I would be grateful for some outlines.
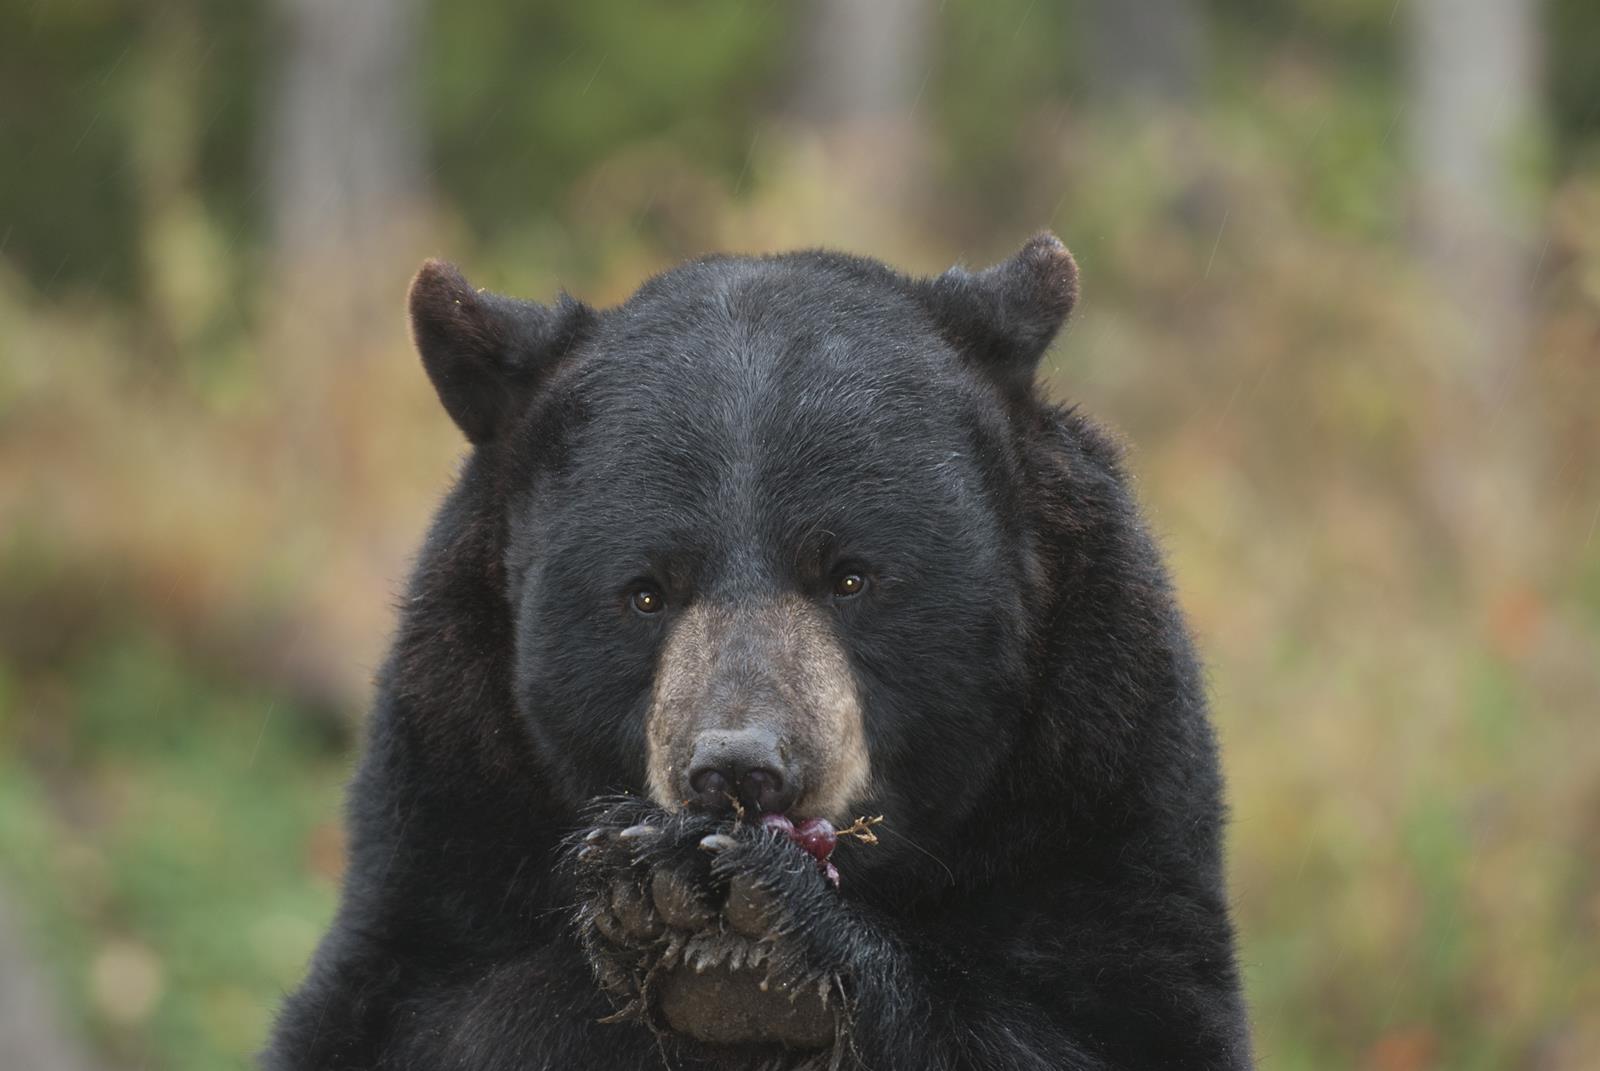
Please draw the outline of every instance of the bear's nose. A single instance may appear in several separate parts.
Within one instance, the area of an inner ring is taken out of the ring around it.
[[[688,773],[691,801],[700,807],[715,811],[731,810],[735,801],[758,814],[787,811],[798,797],[798,776],[785,762],[777,741],[770,733],[756,729],[705,731],[696,738]]]

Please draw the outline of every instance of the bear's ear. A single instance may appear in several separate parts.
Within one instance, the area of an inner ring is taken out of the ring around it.
[[[425,262],[410,286],[408,299],[413,340],[427,373],[449,415],[475,446],[491,441],[593,320],[592,309],[564,295],[555,308],[475,290],[452,264],[432,259]]]
[[[944,332],[969,359],[987,371],[1008,390],[1025,391],[1031,385],[1038,363],[1074,306],[1078,293],[1078,269],[1066,247],[1055,235],[1046,231],[1033,236],[1013,257],[974,274],[958,266],[919,284],[921,297]]]

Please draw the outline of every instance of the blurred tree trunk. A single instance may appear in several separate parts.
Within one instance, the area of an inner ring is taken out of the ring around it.
[[[1526,341],[1529,289],[1530,177],[1523,172],[1535,136],[1540,106],[1535,54],[1538,31],[1536,0],[1411,0],[1412,143],[1418,191],[1417,250],[1440,295],[1448,299],[1464,325],[1463,371],[1484,400],[1488,400],[1521,360]]]
[[[1542,110],[1537,55],[1541,42],[1537,0],[1410,0],[1409,19],[1411,145],[1415,178],[1415,252],[1429,282],[1440,357],[1437,420],[1431,429],[1426,478],[1437,515],[1452,534],[1472,589],[1491,600],[1513,597],[1539,569],[1541,532],[1536,513],[1542,432],[1526,418],[1524,364],[1530,349],[1533,232],[1538,213],[1538,190],[1530,167],[1541,131]]]
[[[391,226],[414,206],[423,170],[413,82],[418,6],[414,0],[280,0],[285,26],[285,43],[280,74],[276,86],[268,157],[273,238],[278,262],[289,270],[333,256],[362,259],[380,252]]]
[[[1089,0],[1081,42],[1089,87],[1098,109],[1139,128],[1136,135],[1152,154],[1150,165],[1166,176],[1171,188],[1166,208],[1172,219],[1202,241],[1219,242],[1231,208],[1227,196],[1228,184],[1214,169],[1197,112],[1209,57],[1207,22],[1197,0]]]
[[[385,622],[347,593],[386,589],[405,567],[385,530],[387,514],[361,491],[375,483],[374,469],[389,459],[376,439],[385,424],[370,413],[397,400],[380,392],[395,380],[372,371],[375,365],[404,359],[404,295],[426,234],[422,127],[414,79],[422,0],[276,0],[282,36],[265,144],[273,278],[264,319],[263,390],[296,400],[274,432],[272,473],[283,516],[314,516],[345,534],[351,553],[330,566],[327,581],[299,608],[305,618],[281,630],[260,661],[309,682],[344,681],[354,710],[366,690],[365,667],[377,659]],[[427,390],[419,376],[411,389]]]
[[[23,944],[18,923],[8,898],[0,895],[0,1068],[34,1071],[88,1071],[99,1066],[77,1039],[66,1033],[53,1001],[54,992],[48,976]]]
[[[929,71],[929,49],[933,13],[929,0],[818,0],[801,8],[805,20],[787,112],[799,125],[790,132],[820,139],[825,154],[830,198],[837,198],[839,222],[851,245],[889,239],[883,228],[902,224],[924,190],[928,164],[918,105]]]
[[[810,14],[803,65],[794,92],[795,111],[816,123],[839,123],[864,118],[906,115],[911,111],[925,71],[928,19],[925,0],[820,0],[808,7]]]
[[[1096,94],[1107,101],[1128,101],[1146,107],[1179,108],[1190,104],[1198,91],[1205,61],[1204,26],[1192,0],[1092,0],[1088,7],[1089,25],[1085,40],[1089,47],[1088,64],[1090,80]]]

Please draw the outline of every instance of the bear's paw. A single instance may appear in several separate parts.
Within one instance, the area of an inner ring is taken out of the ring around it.
[[[640,1018],[653,1027],[715,1046],[777,1045],[796,1051],[828,1049],[839,1039],[845,1020],[844,984],[835,965],[820,961],[811,939],[818,919],[835,910],[837,897],[809,857],[785,839],[753,825],[692,815],[671,815],[630,806],[614,808],[583,837],[577,851],[580,933],[597,980],[621,1005],[616,1019]]]

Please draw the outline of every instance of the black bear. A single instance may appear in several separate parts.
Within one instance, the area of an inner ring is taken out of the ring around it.
[[[1246,1068],[1252,1063],[1223,876],[1221,783],[1201,679],[1188,633],[1111,441],[1086,418],[1041,396],[1035,369],[1077,298],[1077,268],[1059,239],[1042,233],[998,266],[913,279],[872,260],[828,252],[699,259],[652,278],[621,306],[601,312],[565,296],[550,307],[475,290],[447,264],[426,263],[409,293],[414,338],[429,378],[473,447],[427,538],[407,593],[348,804],[350,859],[340,907],[300,989],[287,999],[262,1059],[266,1069],[507,1071],[672,1068],[1053,1069]]]

